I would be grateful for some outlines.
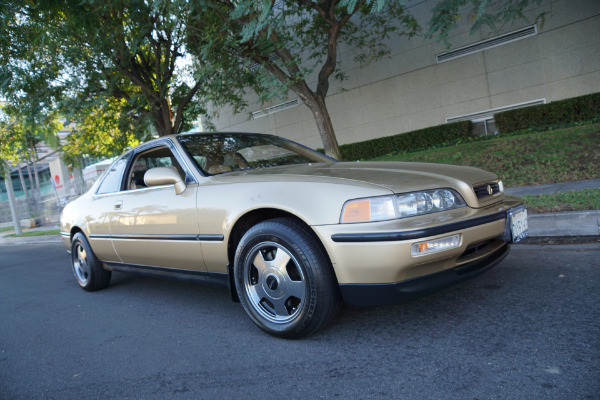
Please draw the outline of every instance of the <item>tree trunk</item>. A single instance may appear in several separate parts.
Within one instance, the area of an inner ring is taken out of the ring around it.
[[[326,155],[340,161],[342,157],[325,100],[329,87],[329,78],[335,69],[336,51],[336,41],[340,31],[345,22],[332,24],[330,29],[328,41],[328,55],[327,60],[320,70],[316,92],[311,89],[302,75],[289,50],[285,48],[279,48],[276,53],[286,64],[287,73],[282,70],[272,59],[264,57],[255,57],[253,61],[260,63],[281,82],[286,85],[299,96],[303,103],[307,105],[313,114],[324,148]],[[278,42],[278,34],[271,33],[270,40]]]
[[[20,164],[19,162],[17,165],[17,167],[18,171],[21,185],[26,198],[28,203],[29,203],[30,199],[29,192],[27,188],[27,186],[24,179],[24,176],[21,169]]]
[[[26,160],[26,164],[27,172],[29,180],[31,187],[33,193],[35,189],[33,177],[30,166],[29,160]]]
[[[326,104],[325,99],[316,94],[312,93],[312,95],[305,102],[313,114],[315,119],[320,136],[324,146],[325,154],[337,160],[342,160],[342,155],[337,140]]]
[[[25,195],[28,208],[29,216],[31,219],[31,212],[32,200],[29,194],[26,183],[25,182],[23,173],[20,166],[20,163],[18,163],[17,166],[18,171],[21,185]]]
[[[33,156],[32,165],[35,178],[36,189],[38,193],[38,195],[41,199],[40,189],[39,176],[36,163],[38,160],[37,150],[34,144],[32,142],[31,147],[31,148]]]
[[[37,168],[37,163],[35,159],[32,162],[32,166],[34,174],[35,180],[35,184],[38,195],[39,196],[41,197],[40,188],[39,176]]]
[[[36,212],[38,215],[40,212],[40,202],[41,198],[39,190],[39,188],[36,190],[34,183],[34,179],[32,174],[29,160],[26,161],[28,175],[31,187],[32,191],[31,189],[34,204]]]
[[[173,126],[173,116],[171,110],[166,108],[161,105],[157,105],[152,111],[151,114],[153,119],[153,123],[159,137],[161,137],[177,133],[177,128]]]
[[[18,212],[12,186],[12,181],[10,172],[7,172],[5,176],[5,182],[9,204],[10,209],[13,220],[15,231],[18,235],[22,234]]]

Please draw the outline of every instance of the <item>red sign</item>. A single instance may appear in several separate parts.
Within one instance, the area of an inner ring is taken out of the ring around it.
[[[55,184],[55,188],[58,189],[63,187],[64,186],[60,184],[60,177],[57,175],[56,174],[54,178]]]

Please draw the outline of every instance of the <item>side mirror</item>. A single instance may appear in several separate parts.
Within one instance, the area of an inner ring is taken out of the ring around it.
[[[187,187],[176,169],[172,167],[155,167],[157,168],[152,168],[146,171],[144,175],[144,181],[147,186],[156,186],[169,185],[173,184],[175,189],[175,193],[178,195],[184,192]]]

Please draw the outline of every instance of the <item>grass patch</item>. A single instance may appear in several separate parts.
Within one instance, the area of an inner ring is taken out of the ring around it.
[[[506,187],[555,183],[600,178],[600,124],[591,124],[552,131],[510,136],[471,142],[440,148],[405,154],[393,154],[375,158],[372,160],[385,161],[412,161],[441,163],[474,166],[496,173],[504,182]]]
[[[527,195],[520,197],[531,211],[539,213],[548,212],[575,211],[600,209],[600,189],[587,189],[579,191],[573,191],[564,193],[548,195]]]
[[[14,231],[14,226],[8,226],[6,227],[0,227],[0,233],[8,232],[13,231]],[[25,229],[23,226],[22,229]]]
[[[37,231],[25,232],[19,235],[15,234],[4,235],[6,236],[4,237],[29,237],[38,236],[55,235],[60,234],[60,229],[51,229],[53,230]]]

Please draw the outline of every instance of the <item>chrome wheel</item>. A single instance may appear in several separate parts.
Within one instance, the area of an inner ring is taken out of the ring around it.
[[[250,305],[264,318],[273,323],[286,323],[294,319],[302,310],[305,304],[306,294],[306,285],[304,275],[299,263],[287,249],[278,243],[270,242],[261,242],[252,248],[245,259],[243,267],[244,275],[244,284]]]
[[[257,223],[244,234],[237,246],[234,262],[234,281],[238,297],[247,314],[259,328],[272,335],[285,338],[298,338],[311,334],[331,321],[338,310],[340,296],[334,272],[324,250],[310,229],[300,221],[283,217]]]
[[[111,271],[104,269],[102,264],[93,251],[89,243],[83,233],[79,232],[73,236],[71,248],[72,266],[73,272],[80,287],[87,291],[93,291],[103,289],[109,286],[111,275]]]
[[[79,284],[83,286],[87,285],[91,272],[87,254],[81,243],[76,244],[75,254],[73,254],[73,269],[76,277],[79,282]]]

